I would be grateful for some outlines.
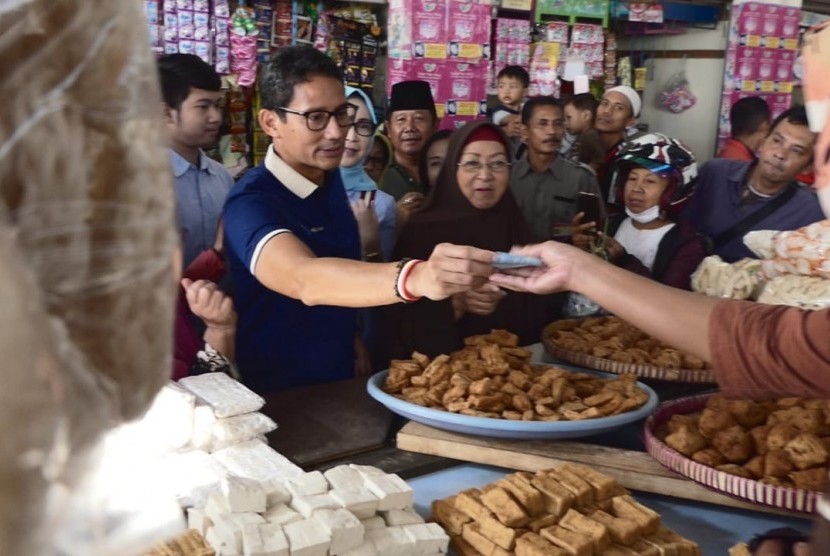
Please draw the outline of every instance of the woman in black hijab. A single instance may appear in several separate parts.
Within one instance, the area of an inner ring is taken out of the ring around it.
[[[401,232],[394,251],[394,257],[425,258],[437,244],[445,242],[472,246],[495,251],[508,251],[513,245],[529,243],[530,239],[528,228],[520,209],[509,190],[510,158],[507,138],[498,127],[487,121],[475,121],[452,134],[444,165],[422,208],[413,214]],[[385,308],[384,328],[385,340],[382,344],[383,364],[387,364],[390,358],[409,357],[414,349],[432,357],[459,349],[465,336],[486,333],[495,328],[502,328],[519,335],[522,345],[537,342],[545,322],[542,298],[500,290],[489,283],[480,290],[440,302],[422,300],[409,305]]]

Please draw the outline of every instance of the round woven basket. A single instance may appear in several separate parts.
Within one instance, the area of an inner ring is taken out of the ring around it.
[[[552,339],[551,324],[543,331],[542,340],[547,352],[554,357],[579,366],[619,374],[634,374],[640,377],[666,381],[692,383],[715,383],[716,379],[711,369],[683,369],[659,367],[653,365],[621,362],[582,353],[575,352],[561,348]]]
[[[815,491],[771,485],[724,472],[697,462],[672,449],[657,437],[656,431],[674,415],[695,413],[704,409],[710,394],[677,399],[664,403],[646,420],[644,431],[646,451],[663,465],[673,471],[713,490],[755,503],[792,511],[808,513],[814,513],[816,500],[821,494]]]

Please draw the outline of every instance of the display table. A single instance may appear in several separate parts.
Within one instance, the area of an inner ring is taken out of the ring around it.
[[[806,518],[785,517],[744,510],[694,502],[665,496],[633,492],[637,500],[660,513],[664,524],[681,535],[698,543],[704,556],[725,555],[730,547],[741,541],[747,541],[755,534],[777,527],[789,526],[806,533],[810,531],[810,520]],[[471,464],[462,464],[452,468],[427,474],[407,481],[414,490],[415,508],[424,518],[429,515],[431,502],[436,499],[446,498],[466,488],[480,487],[496,480],[514,470]]]

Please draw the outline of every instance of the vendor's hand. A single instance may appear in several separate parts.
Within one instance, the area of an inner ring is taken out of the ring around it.
[[[571,236],[572,244],[584,250],[588,251],[590,248],[596,233],[596,223],[592,221],[592,222],[581,223],[584,216],[584,212],[578,212],[574,217],[572,221],[572,227]]]
[[[513,290],[544,294],[573,290],[572,282],[576,267],[589,264],[593,261],[603,264],[600,260],[573,246],[561,242],[549,241],[544,243],[520,247],[514,247],[510,252],[515,254],[540,258],[545,265],[541,267],[526,267],[501,271],[492,275],[490,281],[502,287]]]
[[[486,283],[478,288],[465,292],[460,293],[455,295],[463,298],[464,307],[464,311],[470,313],[483,316],[488,315],[494,312],[499,302],[505,297],[506,293],[493,283]]]
[[[219,289],[215,283],[205,280],[196,280],[182,279],[181,284],[185,291],[185,295],[190,309],[195,315],[203,320],[208,328],[233,330],[236,325],[237,316],[234,310],[231,298]]]
[[[377,215],[374,209],[374,202],[368,197],[356,200],[351,203],[351,208],[357,222],[358,226],[362,250],[363,254],[378,252],[380,243],[379,224]]]
[[[442,300],[455,293],[471,290],[484,284],[493,271],[491,264],[494,256],[494,252],[472,247],[443,243],[436,246],[428,260],[414,266],[405,286],[411,294],[418,297],[424,297],[434,300]]]
[[[602,232],[598,232],[598,235],[603,242],[610,261],[618,261],[626,252],[623,246],[614,238]]]

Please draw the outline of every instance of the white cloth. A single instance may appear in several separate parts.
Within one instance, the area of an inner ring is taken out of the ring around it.
[[[614,237],[625,249],[627,253],[631,254],[641,261],[643,265],[652,270],[659,245],[665,234],[675,226],[673,222],[662,227],[655,229],[642,230],[635,228],[631,218],[625,218],[619,227]]]

